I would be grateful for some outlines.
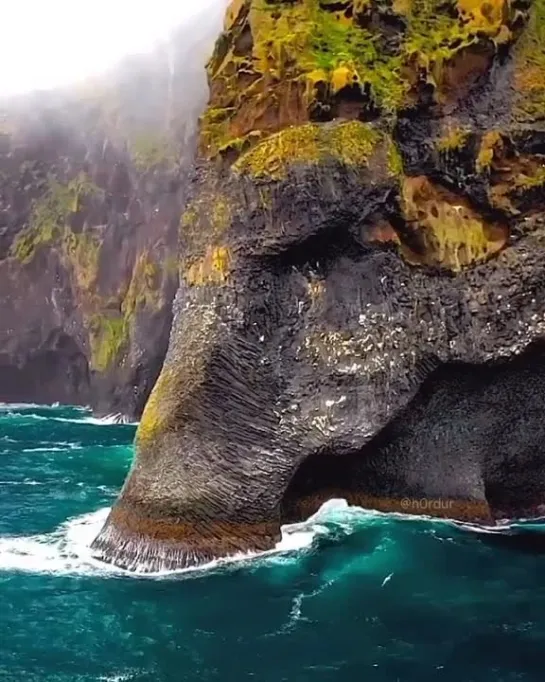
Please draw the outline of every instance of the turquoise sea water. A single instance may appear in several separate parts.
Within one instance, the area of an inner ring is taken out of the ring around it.
[[[332,503],[308,523],[286,529],[279,549],[269,554],[183,574],[148,577],[127,575],[93,561],[88,548],[123,482],[132,457],[133,426],[102,423],[82,409],[0,406],[0,680],[15,682],[84,682],[107,680],[148,682],[263,681],[470,682],[543,681],[545,677],[545,556],[490,545],[485,537],[447,523],[374,514]]]

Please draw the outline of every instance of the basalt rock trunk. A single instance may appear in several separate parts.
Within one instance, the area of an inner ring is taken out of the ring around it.
[[[433,514],[489,523],[500,515],[541,514],[545,508],[544,406],[545,254],[545,4],[503,0],[485,2],[418,0],[399,2],[238,0],[233,2],[209,69],[211,103],[201,120],[200,153],[191,199],[182,218],[180,283],[167,359],[139,426],[135,464],[95,548],[100,557],[128,567],[182,567],[242,551],[272,548],[283,524],[305,518],[333,495],[370,508]]]

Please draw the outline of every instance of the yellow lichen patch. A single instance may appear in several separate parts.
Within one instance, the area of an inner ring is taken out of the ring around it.
[[[153,442],[160,433],[164,433],[167,429],[172,417],[171,411],[168,407],[169,403],[173,402],[172,395],[175,382],[173,375],[172,370],[165,367],[161,373],[153,389],[147,402],[137,431],[136,438],[137,445],[144,445],[148,443]]]
[[[161,281],[161,270],[148,251],[145,251],[137,257],[134,267],[130,283],[122,305],[122,311],[129,326],[131,326],[133,315],[141,308],[155,309],[159,308],[162,302]]]
[[[210,206],[210,221],[212,228],[214,237],[221,235],[229,225],[232,217],[232,208],[230,203],[224,195],[217,195],[213,200]]]
[[[506,0],[458,0],[458,10],[462,16],[473,30],[477,30],[492,34],[497,34],[504,21],[509,11],[509,2]]]
[[[469,138],[470,132],[467,128],[459,127],[450,127],[439,139],[437,142],[437,150],[442,153],[447,154],[453,152],[459,151],[464,148]]]
[[[232,139],[218,147],[217,152],[225,159],[229,161],[234,161],[243,153],[261,139],[262,135],[261,131],[255,130],[257,131],[251,131],[246,135],[240,138]]]
[[[543,162],[531,172],[520,174],[515,181],[515,187],[518,189],[533,189],[533,188],[545,186],[545,162]]]
[[[397,0],[382,7],[368,0],[346,0],[340,3],[323,0],[301,0],[286,2],[273,2],[269,0],[239,0],[232,4],[227,17],[227,32],[221,37],[210,65],[211,105],[202,120],[200,149],[210,158],[256,129],[268,135],[291,126],[300,126],[311,120],[331,120],[337,117],[360,119],[371,109],[380,111],[390,119],[401,109],[422,100],[422,82],[428,83],[427,91],[440,106],[458,100],[491,68],[497,46],[515,41],[524,25],[525,8],[508,0],[454,0],[445,4],[444,0]],[[386,14],[397,23],[404,22],[396,41],[384,27]],[[528,57],[527,62],[541,67],[541,58]],[[529,42],[538,49],[541,44],[536,37]],[[544,0],[534,0],[539,6]]]
[[[200,149],[207,157],[214,157],[220,149],[258,129],[270,134],[287,127],[306,123],[323,104],[325,109],[320,117],[327,119],[331,112],[330,100],[347,87],[363,87],[364,83],[372,89],[374,98],[393,111],[403,99],[405,88],[400,79],[399,69],[401,61],[398,55],[389,56],[377,47],[378,36],[359,26],[353,12],[339,11],[334,3],[329,6],[321,0],[304,0],[286,3],[272,3],[267,0],[248,0],[242,7],[250,10],[243,22],[236,22],[220,40],[209,68],[211,87],[211,105],[202,119]],[[360,1],[351,7],[358,14],[370,7],[370,3]],[[354,119],[364,104],[356,98]],[[231,25],[233,14],[231,10],[227,21]]]
[[[334,69],[331,75],[331,87],[333,93],[337,93],[345,88],[360,84],[360,78],[357,71],[353,65],[343,64]]]
[[[495,160],[493,173],[491,179],[491,186],[488,193],[491,205],[495,208],[514,215],[519,214],[519,208],[524,205],[527,211],[534,206],[543,207],[543,188],[545,188],[545,162],[543,156],[519,155],[512,154],[502,156]]]
[[[39,247],[48,245],[66,236],[72,239],[68,223],[71,216],[75,214],[80,210],[82,201],[99,193],[99,189],[85,173],[80,173],[67,184],[62,184],[53,177],[49,178],[47,190],[44,195],[34,202],[28,226],[20,233],[12,244],[10,254],[25,264],[30,263],[34,258]]]
[[[393,0],[392,7],[395,14],[402,16],[407,16],[411,9],[413,0]]]
[[[401,154],[393,139],[388,136],[387,143],[387,164],[388,174],[393,177],[400,177],[403,173],[404,168],[403,163],[403,159]]]
[[[462,199],[441,188],[433,185],[425,176],[406,178],[403,184],[403,208],[406,220],[412,233],[409,247],[405,241],[401,248],[402,254],[411,263],[439,266],[457,272],[463,268],[486,260],[503,248],[508,238],[508,230],[505,226],[489,223]]]
[[[488,171],[491,167],[493,163],[495,155],[502,152],[503,147],[503,139],[501,133],[497,131],[489,131],[483,136],[476,162],[476,170],[480,173]]]
[[[289,60],[298,59],[308,52],[308,45],[312,28],[312,17],[315,12],[309,1],[299,2],[288,5],[280,9],[270,5],[266,0],[252,0],[250,14],[250,24],[253,37],[253,56],[256,61],[259,72],[266,73],[268,69],[273,69],[275,75],[281,76]]]
[[[192,203],[187,206],[181,217],[180,224],[180,233],[186,233],[190,232],[196,228],[198,223],[199,217],[198,203]]]
[[[63,253],[70,263],[72,267],[78,288],[82,291],[89,293],[94,291],[98,274],[101,243],[100,239],[95,235],[89,232],[77,233],[77,234],[67,230],[62,241]]]
[[[527,27],[518,42],[514,50],[515,60],[515,86],[518,97],[516,110],[519,117],[526,120],[545,119],[545,0],[534,0],[530,10],[530,17]]]
[[[354,13],[360,15],[367,11],[371,6],[371,0],[353,0],[353,7]]]
[[[313,124],[307,124],[299,127],[291,127],[270,137],[245,154],[234,164],[233,168],[236,172],[249,174],[255,177],[266,177],[277,180],[285,177],[288,167],[298,162],[307,164],[316,163],[320,160],[318,136],[318,127]]]
[[[233,203],[225,194],[211,187],[207,187],[202,189],[197,198],[188,205],[182,216],[180,224],[180,234],[184,247],[194,253],[204,249],[210,242],[219,241],[231,224],[234,210]]]
[[[209,107],[200,120],[200,129],[199,148],[204,155],[213,158],[219,151],[219,150],[229,144],[231,140],[236,139],[230,129],[231,119],[233,112],[233,107],[225,107],[215,108]]]
[[[317,84],[323,84],[328,83],[329,79],[328,73],[324,69],[318,68],[306,74],[306,78],[308,82],[311,92]]]
[[[534,64],[520,71],[516,75],[515,84],[518,93],[524,96],[524,98],[520,105],[521,110],[532,118],[534,117],[545,118],[545,67]]]
[[[418,98],[418,84],[425,80],[433,91],[435,103],[444,104],[458,100],[490,69],[495,53],[495,45],[509,43],[515,39],[524,14],[522,10],[514,10],[508,0],[460,0],[454,7],[446,5],[439,0],[412,0],[407,16],[409,26],[403,50],[403,77],[407,79],[413,89],[413,98]]]
[[[224,27],[226,31],[230,30],[237,20],[242,10],[247,3],[246,0],[232,0],[226,12],[225,23]]]
[[[356,167],[367,166],[369,159],[382,139],[381,134],[372,126],[356,121],[352,121],[335,125],[308,124],[296,127],[291,127],[271,136],[245,154],[232,166],[236,172],[258,178],[265,178],[273,180],[280,180],[285,177],[290,167],[297,164],[312,165],[329,158]]]
[[[115,362],[117,362],[122,351],[125,347],[128,340],[125,320],[121,317],[117,316],[112,317],[99,314],[94,314],[89,321],[89,334],[91,350],[91,366],[95,371],[104,372]]]
[[[337,125],[320,128],[320,147],[322,155],[330,155],[337,160],[351,166],[366,166],[377,145],[382,139],[381,135],[373,126],[356,121],[352,121]]]
[[[227,282],[230,273],[232,257],[230,249],[222,246],[216,247],[209,247],[204,257],[190,261],[182,270],[182,274],[186,283],[193,286],[216,285],[221,285]]]

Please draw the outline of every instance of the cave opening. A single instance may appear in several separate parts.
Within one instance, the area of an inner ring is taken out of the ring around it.
[[[323,503],[332,498],[345,498],[350,504],[382,511],[402,511],[470,520],[490,521],[502,518],[545,516],[545,458],[542,453],[545,435],[545,345],[533,345],[518,357],[498,363],[481,365],[458,363],[445,364],[434,370],[423,383],[415,397],[373,438],[361,447],[339,451],[332,448],[311,454],[298,466],[282,498],[281,517],[283,523],[302,521],[317,511]]]
[[[83,405],[89,403],[89,390],[90,372],[87,359],[73,338],[63,332],[55,331],[41,348],[18,362],[5,354],[0,354],[0,402],[13,403],[35,402],[45,404],[59,403],[66,404]]]

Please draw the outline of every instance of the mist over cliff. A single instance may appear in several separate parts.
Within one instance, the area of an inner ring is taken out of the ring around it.
[[[205,106],[208,94],[205,65],[221,28],[225,3],[215,0],[189,19],[151,52],[127,57],[108,72],[68,88],[0,99],[0,401],[62,402],[91,405],[100,412],[120,412],[132,417],[139,414],[161,368],[170,333],[172,301],[178,284],[177,252],[178,228],[193,156],[198,118]]]

